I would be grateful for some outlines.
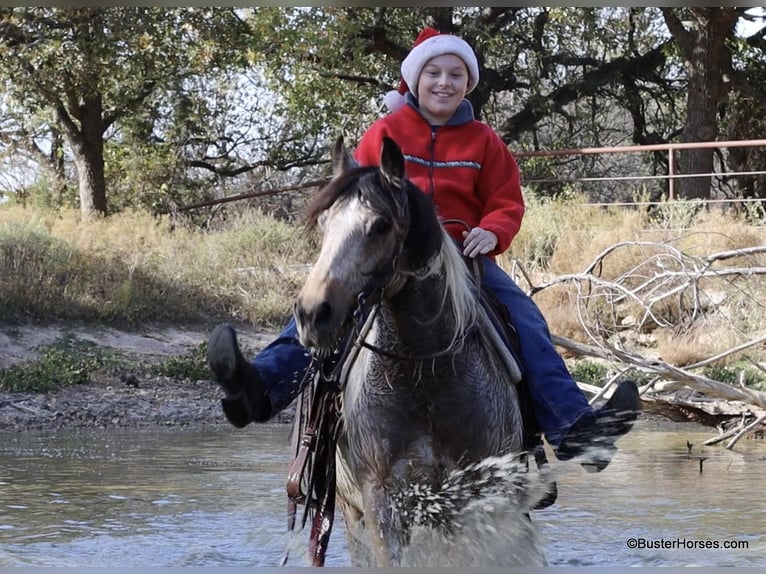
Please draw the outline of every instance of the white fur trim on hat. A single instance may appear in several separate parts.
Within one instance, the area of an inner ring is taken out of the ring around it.
[[[405,104],[405,99],[404,95],[397,90],[390,90],[385,94],[384,98],[384,102],[387,109],[391,112],[397,111],[399,109]]]
[[[479,77],[478,61],[472,48],[467,42],[457,36],[446,34],[441,34],[431,37],[413,47],[401,65],[401,74],[408,86],[410,91],[417,97],[417,88],[419,76],[426,63],[433,58],[446,54],[455,54],[465,62],[469,76],[466,93],[470,93],[477,85]]]

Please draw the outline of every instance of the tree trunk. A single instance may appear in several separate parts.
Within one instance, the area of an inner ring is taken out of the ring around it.
[[[90,220],[96,215],[107,215],[107,207],[104,170],[103,141],[104,128],[101,99],[95,96],[85,101],[79,108],[78,118],[80,122],[80,130],[75,133],[68,133],[69,142],[72,149],[78,180],[81,216],[84,221]]]
[[[681,142],[697,142],[716,141],[718,132],[717,116],[719,103],[729,88],[732,54],[726,42],[732,37],[737,18],[736,8],[690,8],[694,18],[692,29],[684,27],[675,9],[665,8],[663,12],[666,22],[684,57],[688,78],[687,107],[685,124],[680,138]],[[715,151],[711,149],[683,150],[679,155],[680,173],[684,175],[713,173]],[[678,197],[685,199],[709,199],[711,195],[712,176],[680,178]]]
[[[61,207],[67,186],[65,170],[64,153],[64,138],[60,130],[53,126],[51,137],[51,147],[49,157],[49,165],[52,173],[53,181],[53,188],[50,194],[50,204],[56,208]]]

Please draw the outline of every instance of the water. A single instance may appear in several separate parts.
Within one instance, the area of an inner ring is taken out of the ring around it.
[[[229,428],[200,431],[169,429],[159,430],[0,434],[0,566],[277,566],[287,544],[284,484],[288,460],[289,428],[285,425],[263,425],[239,431]],[[762,496],[766,463],[766,442],[759,440],[740,441],[733,453],[720,446],[701,447],[710,430],[694,425],[642,422],[618,443],[621,449],[606,472],[588,475],[577,463],[555,463],[560,496],[554,507],[531,514],[549,564],[555,566],[628,565],[665,566],[671,565],[742,566],[766,565],[766,506]],[[327,560],[329,566],[349,565],[342,520],[336,520]],[[704,548],[733,541],[747,548]],[[305,558],[292,553],[290,564],[303,565]],[[628,548],[628,539],[645,540],[636,548]],[[707,456],[700,474],[698,456]],[[696,444],[688,456],[686,440]]]

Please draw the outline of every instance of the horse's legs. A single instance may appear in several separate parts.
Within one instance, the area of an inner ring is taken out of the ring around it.
[[[370,549],[369,545],[366,541],[366,535],[362,511],[339,497],[340,507],[343,514],[346,527],[346,534],[347,544],[352,566],[357,567],[371,567],[375,565],[373,557],[370,553]]]
[[[394,558],[391,545],[395,542],[393,537],[391,507],[382,485],[376,480],[363,480],[362,489],[364,504],[365,525],[368,531],[370,546],[379,567],[392,567]]]

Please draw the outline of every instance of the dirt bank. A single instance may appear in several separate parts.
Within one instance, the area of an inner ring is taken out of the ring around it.
[[[45,393],[23,393],[0,391],[0,430],[15,431],[38,429],[87,428],[226,425],[218,402],[222,394],[217,384],[211,380],[192,380],[165,376],[145,375],[129,370],[99,376],[86,384],[69,386]],[[82,341],[118,351],[123,355],[135,358],[136,363],[149,363],[174,355],[182,355],[206,340],[209,330],[200,327],[184,328],[156,328],[133,332],[110,328],[81,327],[69,325],[39,326],[0,326],[0,371],[16,364],[34,360],[43,348],[63,339]],[[242,328],[238,330],[241,344],[247,352],[254,352],[266,345],[275,336],[273,332]]]

